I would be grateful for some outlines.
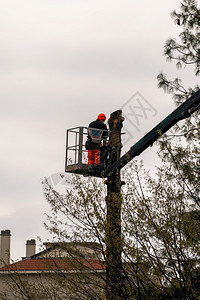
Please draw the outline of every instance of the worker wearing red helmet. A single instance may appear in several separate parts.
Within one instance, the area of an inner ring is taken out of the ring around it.
[[[90,148],[88,151],[88,164],[97,165],[99,164],[99,150],[101,146],[101,143],[93,143],[90,136],[87,137],[90,139]],[[104,130],[102,136],[103,139],[107,137],[108,136],[107,127],[105,123],[106,117],[104,113],[100,113],[97,117],[97,119],[89,124],[89,128],[95,128],[99,129]]]

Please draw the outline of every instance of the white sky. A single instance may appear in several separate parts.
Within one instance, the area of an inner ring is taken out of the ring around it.
[[[10,229],[12,234],[11,256],[15,259],[25,255],[25,243],[27,239],[36,239],[39,235],[44,242],[49,237],[42,226],[45,219],[44,213],[49,209],[42,194],[41,179],[52,175],[58,172],[64,172],[65,148],[65,132],[67,128],[78,126],[86,126],[95,119],[98,113],[103,112],[108,116],[113,111],[119,109],[138,91],[157,111],[156,117],[150,116],[139,124],[140,132],[136,132],[128,124],[124,124],[132,133],[134,137],[131,144],[136,142],[139,137],[149,130],[173,110],[173,102],[170,95],[165,95],[162,90],[157,88],[157,81],[156,77],[161,70],[167,73],[169,78],[181,77],[182,73],[187,85],[195,85],[197,81],[189,69],[177,71],[174,65],[166,62],[163,52],[164,43],[167,39],[178,35],[180,28],[176,26],[170,16],[171,11],[178,8],[180,1],[176,0],[161,1],[157,0],[106,0],[72,0],[0,0],[0,130],[1,134],[0,143],[0,184],[0,230]],[[147,168],[152,168],[155,164],[151,156],[150,149],[142,157],[146,162]]]

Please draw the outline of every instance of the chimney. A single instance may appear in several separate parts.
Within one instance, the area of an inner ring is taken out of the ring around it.
[[[11,235],[10,230],[2,230],[1,233],[1,241],[0,258],[0,267],[2,267],[6,265],[10,264],[10,237]]]
[[[33,239],[29,240],[27,240],[26,243],[26,257],[30,257],[35,254],[36,250],[36,241]]]

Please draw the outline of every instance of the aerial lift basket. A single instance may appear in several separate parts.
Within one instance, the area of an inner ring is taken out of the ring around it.
[[[98,143],[102,140],[102,136],[103,130],[93,128],[81,127],[75,127],[67,130],[66,135],[66,151],[65,168],[65,172],[79,174],[86,176],[103,177],[103,168],[99,165],[87,165],[87,151],[85,146],[89,133],[92,138],[93,142],[97,142]],[[105,140],[102,142],[106,142]]]

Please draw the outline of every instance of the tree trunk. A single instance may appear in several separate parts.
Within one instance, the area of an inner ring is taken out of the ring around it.
[[[106,300],[123,299],[122,286],[122,260],[121,256],[122,252],[121,227],[121,206],[122,202],[121,187],[120,171],[116,170],[113,174],[109,175],[107,179],[107,190],[106,203],[107,207],[106,240]],[[117,111],[112,113],[108,122],[111,133],[110,144],[113,148],[113,158],[112,163],[120,158],[121,148],[121,133],[122,123],[124,119],[122,117],[122,111]]]

